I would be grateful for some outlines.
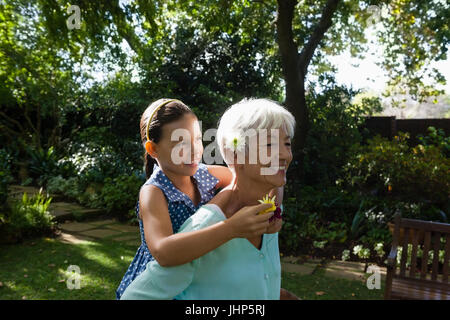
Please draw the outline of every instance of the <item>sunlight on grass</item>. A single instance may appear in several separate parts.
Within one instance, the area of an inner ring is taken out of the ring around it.
[[[96,251],[94,247],[92,248],[91,248],[85,252],[84,256],[88,259],[99,264],[100,264],[106,268],[118,268],[119,266],[110,256],[97,250]]]
[[[0,281],[3,285],[0,289],[0,300],[20,299],[79,300],[88,300],[115,299],[115,291],[135,254],[136,247],[123,244],[112,241],[87,242],[76,244],[67,244],[49,238],[14,245],[0,246]],[[303,299],[382,299],[383,286],[381,290],[368,290],[362,282],[324,277],[320,272],[312,275],[300,275],[288,273],[282,273],[282,287],[294,293]],[[71,264],[80,267],[80,289],[70,289],[67,281],[74,281],[74,273],[67,269]]]

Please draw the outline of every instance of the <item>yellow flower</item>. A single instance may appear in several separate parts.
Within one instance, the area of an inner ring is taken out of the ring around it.
[[[271,198],[270,200],[269,195],[267,195],[261,200],[257,200],[261,203],[268,203],[272,204],[272,207],[269,208],[258,213],[259,214],[263,214],[277,210],[276,209],[275,200],[276,196],[273,196],[272,200]]]

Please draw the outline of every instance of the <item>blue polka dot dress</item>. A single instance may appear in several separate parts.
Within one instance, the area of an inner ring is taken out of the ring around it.
[[[182,224],[203,205],[210,201],[215,194],[215,187],[219,181],[218,179],[209,173],[206,165],[200,163],[198,167],[197,172],[193,175],[194,181],[197,185],[201,198],[200,202],[197,207],[188,196],[176,188],[159,167],[155,163],[152,175],[144,185],[151,184],[156,186],[162,190],[168,203],[168,209],[172,224],[173,230],[173,234],[177,232]],[[145,239],[142,221],[139,218],[139,201],[136,206],[136,213],[138,218],[141,238],[141,244],[137,251],[135,256],[124,276],[116,292],[116,298],[119,299],[130,283],[145,269],[148,262],[154,259],[147,246]]]

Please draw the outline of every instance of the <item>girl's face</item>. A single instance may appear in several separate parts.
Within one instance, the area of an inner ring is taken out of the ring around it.
[[[195,115],[189,114],[185,114],[183,117],[176,121],[166,124],[162,128],[162,133],[160,141],[154,145],[157,160],[161,168],[179,175],[190,176],[194,175],[197,170],[203,154],[202,135],[199,123]]]
[[[253,183],[257,183],[260,185],[265,185],[269,189],[282,186],[286,184],[286,173],[289,165],[293,158],[291,148],[291,137],[289,137],[284,129],[278,129],[278,138],[275,134],[275,139],[273,142],[269,134],[267,138],[267,143],[261,143],[258,138],[258,155],[256,164],[251,164],[247,154],[246,159],[246,163],[243,165],[238,165],[237,172],[242,178],[251,180]],[[261,155],[268,155],[265,160],[261,158]],[[277,154],[272,154],[273,149]],[[267,133],[271,133],[269,129]]]

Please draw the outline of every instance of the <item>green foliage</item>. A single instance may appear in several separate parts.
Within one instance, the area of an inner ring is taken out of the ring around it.
[[[61,160],[62,163],[67,163],[74,167],[74,172],[76,172],[83,186],[86,187],[91,183],[102,183],[108,177],[112,177],[127,173],[130,174],[136,171],[142,171],[142,147],[138,141],[123,140],[109,133],[106,128],[87,128],[78,135],[70,145],[69,150],[70,154]],[[120,142],[122,146],[122,151],[119,147]]]
[[[300,249],[301,243],[309,243],[326,241],[324,245],[336,245],[341,246],[349,241],[350,229],[351,223],[353,216],[352,212],[356,211],[359,204],[357,195],[347,193],[335,187],[319,188],[321,187],[290,185],[286,185],[286,196],[283,202],[285,210],[283,213],[283,232],[280,233],[280,245],[283,249],[283,252],[290,252],[297,253]],[[289,196],[294,194],[293,190],[297,190],[294,197]]]
[[[71,55],[64,49],[56,50],[56,41],[50,37],[45,27],[37,5],[27,1],[3,1],[0,5],[0,92],[1,96],[0,127],[0,136],[2,141],[6,141],[8,145],[16,145],[21,151],[21,155],[26,154],[25,147],[29,145],[36,149],[43,148],[58,144],[62,122],[60,118],[61,109],[79,96],[79,84],[86,80],[85,75],[74,68],[75,54]]]
[[[53,147],[50,147],[47,151],[41,148],[37,149],[27,148],[28,153],[30,158],[29,163],[29,168],[32,178],[36,179],[37,183],[41,186],[45,186],[49,178],[54,175],[58,173],[58,160],[55,152]]]
[[[57,194],[64,195],[69,200],[75,200],[81,202],[81,196],[85,190],[81,190],[81,186],[77,177],[73,177],[66,179],[59,175],[49,179],[47,186],[47,191],[52,194]]]
[[[320,81],[326,88],[319,93],[312,89],[308,91],[307,99],[309,110],[310,124],[305,151],[304,161],[305,179],[310,184],[322,184],[326,185],[333,184],[341,172],[343,166],[351,156],[352,146],[360,143],[362,139],[359,128],[364,121],[364,116],[370,115],[380,109],[380,103],[377,98],[376,100],[367,98],[358,103],[352,103],[352,100],[358,92],[347,88],[336,85],[335,80],[330,76],[321,76]]]
[[[340,177],[336,181],[335,186],[309,186],[288,182],[285,188],[285,209],[283,231],[280,235],[280,244],[284,252],[305,253],[302,245],[324,250],[333,245],[336,249],[341,244],[349,247],[358,244],[365,248],[379,248],[381,243],[385,247],[390,245],[392,237],[387,225],[392,220],[395,213],[399,212],[404,217],[415,219],[439,221],[447,223],[450,206],[448,199],[450,165],[448,157],[445,157],[441,139],[433,135],[424,140],[427,144],[410,147],[407,142],[408,134],[400,133],[392,141],[379,137],[368,139],[368,145],[356,144],[352,146]],[[380,259],[379,255],[368,249],[356,257],[362,256]]]
[[[86,186],[80,177],[74,177],[67,179],[60,176],[53,177],[49,180],[47,192],[64,195],[68,200],[74,200],[90,208],[101,208],[105,209],[107,213],[115,216],[122,220],[127,220],[135,218],[134,209],[139,193],[140,188],[144,181],[143,176],[135,174],[122,174],[114,178],[106,177],[102,183],[97,183],[91,182]]]
[[[9,210],[0,217],[0,237],[2,242],[12,242],[21,240],[25,238],[52,234],[54,231],[55,223],[53,220],[53,216],[49,213],[48,209],[52,199],[46,195],[44,195],[41,188],[39,193],[31,197],[24,193],[22,199],[11,203],[9,207]]]
[[[395,93],[408,94],[422,103],[428,96],[437,96],[444,91],[437,89],[438,85],[445,84],[445,78],[437,68],[428,68],[432,61],[446,60],[450,33],[447,22],[450,12],[450,8],[445,1],[434,0],[428,1],[408,1],[396,0],[394,1],[386,1],[386,16],[382,17],[383,28],[378,33],[378,39],[385,49],[382,66],[388,73],[390,89],[385,94],[394,97]],[[434,81],[432,85],[424,83],[423,72],[427,72]]]
[[[348,163],[344,167],[343,179],[339,179],[338,183],[353,190],[360,190],[366,194],[375,194],[379,196],[385,196],[394,197],[400,200],[419,201],[439,206],[443,209],[448,203],[448,196],[450,188],[450,159],[445,157],[439,148],[433,145],[426,146],[420,145],[409,147],[407,141],[409,134],[400,132],[392,141],[377,136],[368,140],[368,146],[360,146]]]
[[[450,136],[446,137],[444,130],[439,128],[437,130],[435,127],[431,126],[427,128],[428,135],[424,135],[420,134],[417,137],[423,146],[427,147],[432,145],[437,147],[441,149],[444,155],[448,158],[450,157]]]
[[[142,179],[135,175],[123,175],[113,178],[106,178],[101,195],[105,208],[108,213],[112,213],[122,219],[128,219],[132,218],[134,214],[134,210],[138,197],[140,188],[143,182]]]
[[[0,210],[2,209],[6,202],[8,195],[8,186],[13,180],[12,173],[11,175],[12,158],[10,154],[4,149],[0,149]]]

